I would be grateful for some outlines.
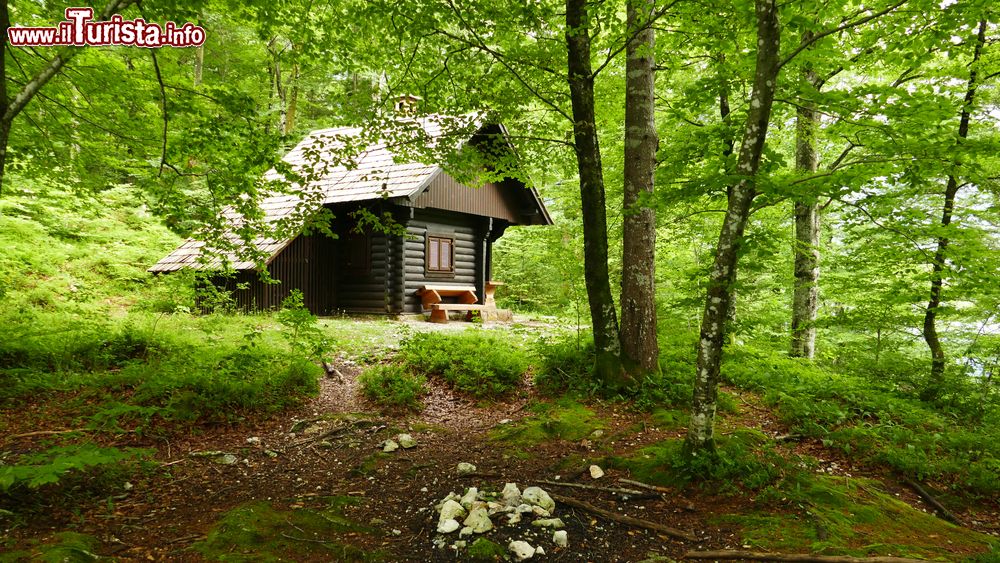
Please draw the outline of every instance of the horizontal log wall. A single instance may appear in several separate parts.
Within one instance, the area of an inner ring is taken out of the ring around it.
[[[470,285],[478,288],[482,285],[477,274],[480,268],[482,237],[481,221],[461,214],[435,212],[427,210],[415,210],[414,217],[407,222],[407,238],[402,243],[403,249],[402,264],[404,280],[402,284],[402,309],[406,312],[421,312],[421,302],[415,293],[421,286],[429,284],[444,285]],[[454,237],[454,275],[445,275],[426,272],[426,238],[428,234]]]

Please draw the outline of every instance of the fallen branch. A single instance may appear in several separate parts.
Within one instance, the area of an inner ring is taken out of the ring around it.
[[[960,519],[946,508],[932,495],[923,487],[918,483],[908,477],[902,476],[903,482],[912,488],[920,497],[934,508],[938,517],[954,524],[959,525],[963,525]]]
[[[322,360],[322,366],[326,373],[327,378],[334,378],[343,383],[345,379],[343,375],[338,369],[328,362]]]
[[[633,480],[624,478],[619,478],[618,480],[619,482],[661,493],[672,493],[673,491],[664,487],[652,485],[638,481]]]
[[[79,429],[55,430],[50,430],[36,431],[20,434],[10,436],[11,439],[15,439],[33,437],[39,436],[56,435],[80,432],[85,432],[88,430],[84,428],[77,428]]]
[[[659,498],[660,494],[653,494],[632,489],[617,488],[558,481],[542,480],[538,480],[539,483],[548,485],[593,490],[607,492],[620,495],[625,495],[631,497],[654,498]]]
[[[689,551],[683,556],[687,559],[732,560],[772,561],[785,562],[822,563],[920,563],[926,561],[922,559],[903,558],[886,556],[866,557],[834,556],[828,556],[801,554],[792,554],[749,552],[730,550],[722,550],[718,551]]]
[[[689,541],[697,541],[697,537],[690,533],[660,524],[615,513],[576,499],[559,495],[549,494],[555,501],[599,515],[607,519],[623,524],[634,527],[643,528],[662,533],[668,536]]]

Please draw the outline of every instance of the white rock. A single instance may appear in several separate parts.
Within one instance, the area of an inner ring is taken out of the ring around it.
[[[459,501],[462,506],[467,510],[471,510],[472,504],[476,501],[478,494],[478,489],[475,487],[470,487],[465,494]]]
[[[536,516],[542,518],[547,518],[551,516],[550,512],[538,506],[531,507],[531,512]]]
[[[567,531],[563,530],[559,530],[554,532],[552,541],[556,545],[560,547],[568,547],[568,535]]]
[[[457,466],[457,474],[460,476],[468,475],[476,472],[477,469],[475,465],[465,462],[460,462]]]
[[[453,546],[456,550],[459,549],[465,548],[467,546],[467,542],[463,540],[459,540],[455,542],[454,541]]]
[[[441,511],[443,506],[450,500],[459,501],[461,497],[457,493],[451,492],[435,506],[435,510],[439,512]]]
[[[537,548],[536,546],[535,553],[537,555],[545,555],[545,551],[542,546],[538,546]]]
[[[383,447],[383,452],[393,452],[399,449],[399,444],[393,440],[385,440]]]
[[[516,525],[522,521],[521,513],[515,511],[508,514],[508,525]]]
[[[512,541],[508,546],[508,550],[512,552],[518,561],[523,561],[529,559],[534,556],[535,552],[534,548],[526,542],[522,541]]]
[[[464,517],[467,513],[464,507],[454,500],[449,499],[441,507],[440,512],[439,523],[449,519],[458,519]]]
[[[589,470],[590,474],[593,479],[599,479],[605,475],[604,471],[599,466],[595,465],[590,465]]]
[[[478,533],[483,533],[493,529],[493,525],[485,508],[476,508],[470,512],[470,513],[463,523],[466,526],[471,527],[473,532]]]
[[[525,502],[531,505],[540,507],[550,513],[554,511],[556,506],[554,501],[547,492],[538,487],[527,487],[522,493],[522,497]]]
[[[539,519],[532,522],[532,526],[543,527],[549,527],[555,529],[560,529],[565,527],[564,523],[561,519],[557,518],[550,518],[546,519]]]
[[[463,537],[470,536],[474,533],[473,528],[468,526],[464,526],[466,527],[461,528],[459,532],[459,538]]]
[[[261,443],[261,441],[260,437],[253,436],[248,438],[247,437],[246,442],[251,445],[257,445]]]
[[[522,503],[522,493],[515,483],[506,483],[502,493],[503,502],[509,506],[516,506]]]
[[[409,434],[399,434],[396,438],[400,446],[404,449],[409,449],[417,446],[416,440]]]
[[[460,528],[461,526],[457,520],[453,519],[448,519],[439,523],[437,530],[440,533],[446,534],[451,533]]]
[[[532,508],[530,505],[522,503],[516,507],[516,511],[519,513],[528,513],[532,512]]]

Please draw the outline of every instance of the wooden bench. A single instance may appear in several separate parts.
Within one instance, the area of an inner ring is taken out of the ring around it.
[[[434,285],[428,284],[420,287],[416,292],[421,298],[422,309],[431,311],[430,322],[448,323],[448,311],[468,311],[467,319],[471,319],[472,311],[481,311],[488,305],[477,304],[478,300],[474,286],[460,285]],[[456,297],[459,303],[442,303],[443,297]]]

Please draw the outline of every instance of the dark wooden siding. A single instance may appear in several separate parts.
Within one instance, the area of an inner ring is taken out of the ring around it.
[[[341,270],[337,275],[337,290],[336,308],[347,311],[382,313],[390,312],[388,308],[391,304],[392,277],[391,266],[394,246],[385,235],[372,235],[371,250],[370,272],[362,275]]]
[[[453,213],[442,213],[429,210],[415,210],[414,217],[407,222],[408,235],[403,245],[405,251],[403,256],[404,280],[401,286],[402,292],[402,307],[404,312],[421,312],[420,301],[415,292],[424,284],[444,285],[455,284],[476,286],[480,292],[482,283],[477,273],[481,267],[482,229],[482,221],[477,218]],[[454,237],[454,275],[428,274],[425,269],[426,263],[425,258],[426,238],[428,234]]]
[[[478,188],[472,188],[462,184],[442,171],[421,194],[413,201],[412,206],[418,208],[430,208],[454,211],[487,217],[502,218],[514,223],[520,222],[519,198],[514,190],[528,190],[510,183],[488,183]]]
[[[238,307],[245,311],[277,309],[293,289],[299,289],[303,294],[306,307],[316,314],[327,314],[333,308],[336,283],[334,274],[336,259],[335,241],[323,235],[298,236],[267,265],[270,276],[281,283],[263,283],[256,271],[241,271],[234,277],[214,280],[217,286],[231,293]],[[246,285],[246,289],[239,289],[240,285]]]

